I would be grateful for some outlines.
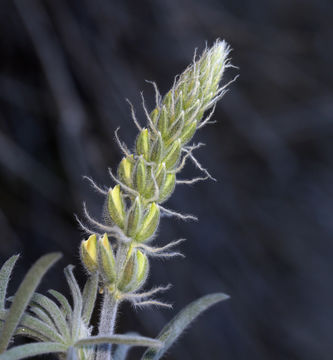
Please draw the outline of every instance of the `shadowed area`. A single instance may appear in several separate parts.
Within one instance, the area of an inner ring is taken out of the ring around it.
[[[333,357],[333,288],[332,284],[333,262],[333,167],[333,95],[331,66],[333,62],[333,3],[328,0],[233,1],[209,0],[132,1],[90,0],[3,0],[0,15],[0,231],[0,262],[17,252],[22,254],[12,281],[12,292],[34,261],[43,254],[54,250],[63,252],[64,258],[47,276],[42,286],[43,291],[51,287],[69,294],[61,269],[68,263],[76,264],[76,272],[82,284],[84,275],[78,257],[78,245],[85,236],[79,229],[73,214],[83,215],[82,201],[86,202],[91,213],[98,219],[102,218],[104,198],[93,191],[83,175],[91,176],[98,184],[113,185],[107,171],[108,167],[116,168],[122,155],[114,140],[114,131],[120,126],[119,136],[131,149],[137,133],[126,98],[133,102],[140,124],[146,123],[139,92],[143,90],[149,110],[154,107],[154,88],[144,80],[156,81],[162,94],[169,90],[175,77],[190,63],[195,47],[200,52],[218,38],[225,39],[233,48],[232,63],[240,69],[228,69],[224,82],[241,75],[217,106],[214,119],[218,122],[199,131],[193,140],[207,145],[196,152],[197,159],[219,182],[203,182],[190,187],[179,185],[168,204],[169,208],[199,216],[197,224],[163,217],[156,243],[162,245],[179,237],[189,239],[179,247],[187,258],[167,261],[153,260],[148,287],[171,282],[174,287],[160,297],[174,305],[174,310],[155,309],[135,310],[123,305],[117,332],[136,331],[146,336],[156,336],[165,323],[188,302],[208,293],[222,291],[230,295],[231,299],[216,306],[199,319],[168,354],[167,359],[258,360],[264,359],[327,360]],[[197,177],[201,173],[189,162],[181,178]],[[130,358],[137,359],[141,350],[133,350]]]

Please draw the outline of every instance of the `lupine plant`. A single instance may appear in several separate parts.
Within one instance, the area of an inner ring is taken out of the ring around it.
[[[124,155],[116,171],[108,169],[114,185],[108,189],[97,186],[93,180],[88,178],[94,188],[105,197],[103,221],[98,221],[90,216],[84,204],[85,219],[77,221],[89,237],[80,244],[80,257],[87,274],[87,282],[82,291],[74,277],[72,264],[65,268],[65,275],[71,294],[71,300],[53,289],[46,296],[35,291],[45,273],[62,256],[57,253],[46,254],[33,265],[12,297],[7,296],[7,285],[18,256],[11,257],[0,269],[0,360],[11,360],[27,358],[35,355],[55,353],[60,359],[99,360],[124,360],[131,346],[147,347],[141,359],[146,360],[160,359],[190,323],[202,312],[217,302],[227,299],[227,294],[217,293],[205,296],[187,306],[165,326],[155,339],[138,335],[134,333],[120,334],[114,333],[118,309],[122,302],[128,301],[137,307],[153,305],[171,307],[156,298],[157,294],[167,290],[170,286],[159,286],[149,290],[143,290],[150,271],[150,258],[182,256],[175,248],[184,240],[173,241],[162,247],[156,246],[156,235],[162,216],[174,216],[184,220],[196,218],[191,215],[185,215],[167,208],[165,204],[174,191],[177,184],[192,184],[212,177],[193,156],[193,151],[203,145],[190,143],[196,131],[210,123],[217,101],[224,95],[227,85],[220,85],[224,70],[231,66],[228,58],[229,48],[224,41],[217,41],[211,48],[206,48],[199,58],[195,55],[192,63],[180,76],[176,76],[171,90],[162,98],[154,82],[156,106],[152,111],[148,111],[142,98],[144,112],[147,120],[145,127],[141,126],[131,105],[132,118],[139,131],[132,151],[120,140],[116,131],[115,138]],[[204,175],[190,180],[179,179],[179,174],[189,159]],[[98,326],[94,327],[91,323],[92,314],[99,296],[102,300]],[[12,346],[15,336],[24,336],[35,341],[29,344]]]

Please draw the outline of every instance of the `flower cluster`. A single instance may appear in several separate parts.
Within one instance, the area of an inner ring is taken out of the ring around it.
[[[188,145],[197,130],[209,123],[217,101],[224,95],[226,86],[220,87],[220,83],[224,70],[229,64],[228,55],[229,49],[225,42],[217,41],[213,47],[205,50],[198,60],[195,56],[192,64],[181,75],[176,77],[172,89],[162,98],[155,84],[156,108],[149,113],[143,100],[143,106],[147,120],[147,126],[142,128],[137,120],[132,106],[132,117],[139,130],[133,153],[120,141],[116,131],[116,139],[124,154],[115,175],[110,169],[110,174],[116,185],[107,191],[99,188],[91,181],[93,185],[107,197],[106,206],[106,222],[102,224],[91,218],[85,208],[87,218],[98,232],[91,232],[91,236],[81,244],[81,258],[84,265],[90,273],[99,272],[102,285],[119,299],[143,300],[153,293],[135,294],[144,284],[149,272],[148,255],[167,256],[180,255],[169,250],[182,240],[177,241],[160,248],[153,247],[149,244],[156,234],[162,213],[186,219],[194,217],[187,215],[183,215],[161,206],[172,194],[177,183],[193,183],[210,177],[209,173],[196,161],[192,151],[202,145]],[[178,175],[185,165],[188,159],[192,160],[206,176],[188,180],[178,180]],[[210,109],[210,113],[204,118],[205,112]],[[111,245],[108,236],[115,240]]]

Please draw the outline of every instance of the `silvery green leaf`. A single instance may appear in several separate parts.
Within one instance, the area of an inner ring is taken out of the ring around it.
[[[19,256],[20,255],[15,255],[11,257],[11,258],[7,260],[1,268],[0,273],[0,309],[4,309],[5,307],[6,293],[9,280],[14,266]]]
[[[36,340],[42,341],[46,341],[61,342],[63,341],[61,336],[57,333],[56,329],[52,328],[48,324],[37,318],[26,313],[24,313],[19,323],[19,327],[14,334],[23,334]],[[9,310],[0,310],[0,322],[4,323]],[[30,336],[31,333],[34,336]]]
[[[15,330],[15,335],[22,335],[38,341],[46,341],[44,342],[50,341],[50,339],[38,332],[30,328],[20,326]],[[8,310],[0,310],[0,330],[5,320]],[[27,315],[25,314],[24,313],[23,318]],[[22,324],[22,320],[21,319],[20,324],[21,325]]]
[[[173,344],[182,333],[190,324],[194,320],[203,312],[213,305],[221,301],[225,300],[229,298],[229,296],[222,293],[217,293],[205,296],[193,302],[188,305],[167,324],[162,330],[157,338],[159,340],[163,342],[163,346],[159,349],[150,348],[143,354],[142,360],[157,360],[161,358],[165,353]]]
[[[36,306],[30,304],[29,307],[29,312],[34,314],[39,319],[46,324],[51,327],[54,327],[54,324],[52,320],[46,312],[40,307],[36,305]]]
[[[36,333],[40,334],[43,338],[47,337],[48,341],[59,342],[63,342],[61,335],[57,332],[55,328],[50,326],[37,318],[28,314],[24,313],[19,323],[19,327],[26,328],[32,330]]]
[[[128,353],[132,346],[131,345],[121,344],[119,345],[118,345],[113,355],[113,360],[125,360]]]
[[[125,360],[128,353],[132,346],[131,345],[123,344],[119,344],[116,348],[116,349],[112,357],[113,359],[114,360]],[[127,333],[126,335],[138,335],[134,332],[129,332],[131,333]]]
[[[50,353],[57,353],[66,352],[67,348],[65,345],[57,343],[49,342],[45,342],[47,343],[41,342],[43,343],[34,343],[17,346],[12,348],[4,353],[0,355],[0,360],[18,360],[38,355]]]
[[[61,305],[61,309],[66,319],[71,320],[72,316],[72,309],[67,299],[64,295],[57,291],[52,289],[48,291],[59,303]]]
[[[32,304],[36,304],[42,308],[50,317],[58,330],[59,333],[66,339],[70,340],[70,332],[64,316],[62,312],[59,308],[56,303],[44,295],[35,292],[31,300]]]
[[[142,336],[121,335],[117,334],[118,335],[106,336],[94,336],[77,341],[74,345],[76,347],[88,345],[111,344],[125,344],[129,345],[136,346],[152,347],[157,348],[162,346],[162,341]]]
[[[72,327],[72,333],[71,335],[73,339],[77,339],[79,336],[79,334],[81,322],[82,306],[83,306],[82,301],[82,297],[81,292],[73,273],[74,265],[70,265],[65,268],[65,274],[68,284],[70,288],[73,300],[73,314],[71,323]]]
[[[99,274],[96,272],[89,276],[89,277],[85,285],[82,296],[83,300],[83,310],[82,317],[87,326],[88,325],[89,325],[92,313],[94,309],[96,298],[97,297],[98,283]]]
[[[20,335],[34,340],[37,341],[47,342],[51,340],[50,339],[39,332],[36,331],[28,328],[19,326],[16,330],[15,333],[15,335]]]
[[[30,269],[24,278],[16,293],[2,329],[0,336],[0,353],[5,351],[14,333],[27,306],[28,305],[35,290],[39,284],[42,278],[50,267],[61,257],[61,253],[52,253],[43,256],[38,260],[35,263]]]

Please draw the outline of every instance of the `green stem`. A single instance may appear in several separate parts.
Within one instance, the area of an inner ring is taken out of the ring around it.
[[[117,312],[119,302],[114,296],[114,294],[105,289],[105,292],[103,301],[102,310],[100,316],[99,335],[103,336],[109,336],[113,334],[114,330]],[[98,347],[97,353],[96,360],[112,360],[111,349],[111,344],[107,345],[102,345]]]

